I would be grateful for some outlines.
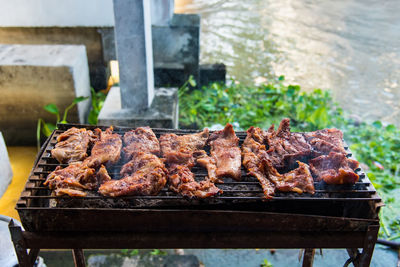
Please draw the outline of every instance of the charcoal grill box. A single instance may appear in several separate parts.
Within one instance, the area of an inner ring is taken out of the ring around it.
[[[53,196],[48,188],[43,186],[46,176],[60,164],[51,157],[50,151],[54,146],[58,135],[71,127],[100,128],[104,130],[107,127],[71,124],[61,124],[46,141],[38,155],[24,190],[16,206],[31,247],[42,248],[238,248],[348,248],[349,255],[362,266],[368,266],[379,229],[379,209],[382,203],[373,186],[361,169],[356,170],[361,178],[355,185],[328,186],[322,182],[314,182],[316,194],[277,193],[272,200],[266,201],[262,198],[263,194],[257,180],[248,176],[243,168],[241,182],[225,178],[225,183],[217,186],[225,191],[222,195],[202,200],[193,200],[184,198],[164,188],[158,196],[128,196],[116,198],[105,197],[93,192],[82,198],[59,197]],[[157,137],[165,133],[187,134],[197,132],[192,130],[153,129]],[[193,171],[198,179],[203,179],[206,175],[205,169],[194,167]],[[120,164],[109,170],[112,177],[118,179]],[[114,131],[122,135],[132,128],[122,127],[114,127]],[[241,145],[247,132],[236,132]],[[63,242],[56,242],[62,236]],[[359,254],[357,248],[364,248]]]

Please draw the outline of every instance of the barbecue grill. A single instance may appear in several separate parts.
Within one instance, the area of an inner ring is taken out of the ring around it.
[[[18,257],[21,266],[31,266],[36,258],[40,249],[72,249],[76,266],[84,266],[83,249],[132,248],[305,248],[303,262],[303,266],[312,266],[313,252],[315,248],[347,248],[350,257],[345,266],[351,262],[356,266],[369,266],[379,229],[379,209],[383,204],[374,187],[361,169],[356,170],[361,178],[355,185],[327,185],[323,182],[314,182],[316,194],[278,193],[270,200],[265,201],[258,181],[243,169],[241,182],[225,178],[225,183],[217,185],[225,193],[208,199],[187,199],[165,188],[156,196],[140,196],[106,197],[92,192],[85,197],[73,198],[66,196],[53,196],[51,190],[42,185],[48,174],[60,164],[49,153],[56,143],[57,136],[71,127],[92,129],[105,127],[71,124],[61,124],[44,143],[16,207],[20,216],[24,230],[12,222],[9,227]],[[158,138],[163,133],[187,134],[197,132],[193,130],[152,129]],[[205,169],[195,166],[192,170],[198,179],[204,179],[207,173]],[[122,162],[108,170],[113,179],[118,179]],[[122,135],[131,128],[115,126],[114,131]],[[241,145],[247,132],[236,132]]]

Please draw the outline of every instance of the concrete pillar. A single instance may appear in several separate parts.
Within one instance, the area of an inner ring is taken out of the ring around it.
[[[152,25],[168,25],[174,13],[174,0],[151,0],[151,19]]]
[[[139,111],[150,107],[154,96],[153,58],[152,51],[151,17],[150,12],[150,1],[146,0],[114,0],[115,33],[117,57],[119,62],[119,67],[121,94],[122,108],[132,108]]]

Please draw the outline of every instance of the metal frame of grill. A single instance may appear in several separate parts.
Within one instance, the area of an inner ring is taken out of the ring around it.
[[[374,187],[365,174],[359,169],[360,180],[354,185],[334,186],[315,181],[316,194],[278,193],[272,200],[263,201],[261,188],[255,178],[250,176],[242,169],[243,179],[239,182],[228,179],[221,185],[216,185],[225,191],[222,195],[203,200],[186,199],[164,188],[158,196],[128,196],[113,198],[93,194],[82,198],[58,197],[52,196],[50,190],[42,185],[47,175],[59,165],[50,155],[50,151],[55,145],[57,135],[71,127],[100,128],[104,131],[107,127],[71,124],[62,124],[44,143],[16,207],[26,232],[11,222],[10,229],[20,263],[29,266],[41,248],[73,248],[75,264],[84,263],[81,249],[92,248],[261,248],[306,248],[304,255],[303,266],[312,266],[313,248],[347,248],[352,262],[357,266],[369,266],[379,228],[378,210],[383,204]],[[197,132],[193,130],[153,129],[157,137],[165,133],[187,134]],[[203,179],[207,170],[197,167],[193,167],[196,178]],[[112,177],[117,179],[121,163],[108,170]],[[133,128],[115,126],[114,131],[121,134]],[[241,145],[247,132],[236,132]],[[31,249],[29,255],[26,251],[27,247]],[[361,254],[357,248],[363,248]]]

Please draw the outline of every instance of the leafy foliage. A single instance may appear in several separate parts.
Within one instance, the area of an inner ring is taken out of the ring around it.
[[[137,249],[131,249],[133,250],[126,249],[122,249],[121,251],[121,255],[127,257],[131,257],[139,255],[139,250]]]
[[[266,259],[264,259],[262,265],[261,263],[260,267],[273,267],[273,265]]]
[[[52,123],[46,122],[41,118],[38,119],[36,137],[37,137],[37,141],[38,151],[40,148],[40,142],[41,134],[42,134],[47,137],[51,135],[51,134],[56,128],[57,123],[59,123],[63,124],[67,123],[67,116],[70,109],[71,109],[77,104],[89,98],[90,97],[76,97],[71,104],[67,107],[65,109],[61,120],[59,108],[53,103],[48,104],[43,107],[46,111],[56,116],[56,123]]]
[[[164,256],[168,254],[168,253],[162,250],[158,249],[154,249],[148,254],[151,255],[156,256],[154,255],[160,256]]]
[[[279,124],[282,118],[291,118],[291,126],[294,131],[310,131],[330,127],[335,127],[342,130],[346,141],[350,144],[350,148],[357,158],[363,164],[368,176],[383,199],[386,205],[380,213],[381,223],[381,236],[390,239],[400,239],[400,153],[400,130],[394,125],[385,126],[378,121],[372,123],[364,122],[357,122],[349,118],[332,98],[330,92],[317,89],[309,93],[303,92],[298,85],[285,85],[283,75],[270,83],[258,86],[244,86],[233,81],[228,85],[214,83],[199,90],[190,91],[185,85],[179,91],[180,127],[198,128],[209,127],[215,124],[221,124],[232,123],[237,130],[245,130],[252,125],[267,129],[271,124]]]
[[[100,91],[99,92],[95,92],[93,88],[91,88],[92,102],[92,106],[88,119],[88,123],[92,125],[97,125],[98,121],[98,116],[103,106],[105,99],[107,95],[104,93]]]

